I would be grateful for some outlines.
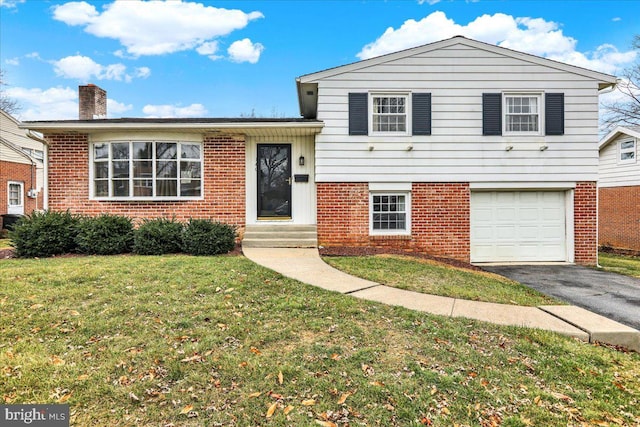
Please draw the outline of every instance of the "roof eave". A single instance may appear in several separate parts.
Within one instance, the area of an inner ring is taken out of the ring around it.
[[[603,138],[600,142],[598,147],[600,151],[613,141],[618,138],[619,134],[625,134],[640,139],[640,132],[623,126],[617,126]]]

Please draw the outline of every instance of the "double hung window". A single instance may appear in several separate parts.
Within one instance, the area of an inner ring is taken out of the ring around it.
[[[408,99],[408,95],[372,95],[372,107],[371,120],[373,133],[407,133]]]
[[[410,195],[407,193],[370,193],[370,230],[372,234],[408,234],[410,231]]]
[[[94,143],[92,154],[92,194],[94,198],[135,199],[165,199],[202,197],[202,144],[171,141],[119,141]]]
[[[504,112],[505,134],[539,134],[541,127],[541,99],[540,95],[512,94],[505,94],[504,99]]]

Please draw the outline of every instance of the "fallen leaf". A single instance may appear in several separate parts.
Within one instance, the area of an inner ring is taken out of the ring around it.
[[[140,399],[132,392],[130,392],[129,395],[130,398],[135,401],[140,401]]]
[[[55,355],[54,354],[51,358],[51,362],[54,366],[58,366],[63,365],[66,363],[64,360]]]
[[[278,403],[276,402],[269,407],[266,414],[266,418],[268,418],[272,417],[277,407]]]
[[[57,401],[57,403],[63,403],[67,402],[73,393],[74,392],[70,392],[60,397]]]
[[[242,362],[238,365],[238,366],[242,368],[246,367],[247,365],[248,367],[248,362],[244,361]]]
[[[432,396],[437,393],[438,390],[436,386],[434,386],[436,385],[432,386],[430,393]]]
[[[569,402],[570,401],[572,401],[571,397],[568,396],[564,394],[557,392],[551,392],[552,395],[557,399]]]
[[[77,380],[82,381],[87,380],[89,377],[90,376],[86,374],[82,374],[77,377]]]
[[[324,427],[336,427],[338,426],[334,423],[329,421],[315,420],[316,424],[317,424]]]
[[[343,404],[351,394],[352,393],[344,393],[340,398],[337,403],[339,404]]]
[[[539,406],[541,405],[541,398],[540,396],[536,396],[533,401],[534,403],[535,404]]]
[[[383,387],[385,386],[385,384],[379,381],[373,381],[369,383],[371,385]]]
[[[433,421],[430,419],[426,417],[422,417],[420,421],[421,424],[427,426],[431,426],[433,425]]]
[[[287,415],[295,408],[291,405],[289,405],[283,410],[285,411],[283,411],[285,415]]]
[[[270,397],[278,400],[283,398],[283,396],[279,394],[275,393],[274,393],[271,391],[269,391],[268,396],[270,396]]]
[[[70,310],[69,313],[72,316],[80,316],[80,313],[76,310]]]
[[[252,347],[251,346],[250,351],[253,353],[257,355],[260,355],[261,353],[262,352],[258,349],[254,347]]]
[[[284,381],[282,372],[280,371],[278,375],[278,382],[281,386],[283,384],[283,380]]]
[[[335,353],[334,352],[331,356],[331,359],[334,360],[340,360],[341,356],[339,354]]]
[[[256,398],[258,397],[263,393],[259,392],[255,392],[250,394],[247,396],[250,398]]]
[[[313,399],[306,399],[308,400],[303,400],[302,403],[303,406],[310,406],[315,405],[316,401]]]
[[[441,413],[446,415],[450,415],[450,412],[448,408],[447,407],[443,407],[441,410]]]
[[[193,410],[194,406],[190,404],[188,405],[187,405],[182,409],[180,413],[181,415],[186,414]]]
[[[38,309],[44,307],[44,305],[39,303],[35,304],[34,304],[29,307],[29,308],[33,310]]]

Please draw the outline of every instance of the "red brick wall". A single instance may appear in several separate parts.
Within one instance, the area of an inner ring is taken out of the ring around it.
[[[640,251],[640,186],[627,186],[625,187],[615,187],[599,188],[599,203],[598,207],[599,211],[599,244],[608,246],[619,249],[624,249],[636,251]]]
[[[37,200],[26,196],[33,182],[35,188],[35,168],[28,164],[17,163],[13,162],[2,161],[0,164],[0,215],[7,213],[8,203],[8,181],[22,182],[24,190],[23,197],[25,208],[25,214],[29,214],[36,209],[42,209],[42,194],[40,193]],[[0,217],[0,223],[2,221]]]
[[[597,265],[597,186],[595,182],[578,182],[575,189],[574,198],[574,221],[575,263],[585,265]]]
[[[412,236],[369,236],[369,198],[368,183],[317,183],[318,221],[318,236],[319,244],[325,246],[361,246],[390,247],[428,252],[428,253],[468,261],[470,253],[469,232],[470,193],[468,183],[414,183],[412,187]]]
[[[245,142],[243,136],[224,136],[206,137],[203,142],[204,170],[203,199],[183,201],[105,201],[89,200],[89,151],[88,134],[49,134],[45,136],[49,144],[49,209],[58,211],[68,209],[74,213],[90,215],[109,213],[129,216],[135,219],[175,216],[177,220],[184,221],[190,218],[209,218],[237,226],[241,234],[245,224]]]

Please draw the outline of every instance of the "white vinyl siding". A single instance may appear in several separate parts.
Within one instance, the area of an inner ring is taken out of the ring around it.
[[[565,192],[561,191],[495,191],[491,192],[471,192],[471,262],[480,262],[567,261],[567,246]]]
[[[603,187],[630,186],[640,185],[640,162],[637,161],[638,155],[638,138],[630,138],[635,141],[635,155],[636,161],[620,162],[620,142],[627,141],[631,139],[626,135],[620,135],[617,139],[612,141],[600,150],[599,179],[598,186]]]
[[[598,81],[562,70],[464,45],[454,45],[374,65],[362,69],[318,79],[318,119],[324,121],[325,127],[316,140],[316,181],[321,182],[532,182],[560,181],[569,182],[597,180],[598,160],[597,152],[598,134]],[[399,144],[397,138],[379,135],[348,136],[348,93],[353,92],[390,93],[403,91],[431,93],[432,105],[431,136],[413,136],[405,143]],[[565,111],[564,135],[552,136],[536,135],[482,136],[482,93],[540,93],[539,108],[543,109],[543,94],[548,93],[564,93]],[[542,144],[550,147],[545,151],[539,151]],[[511,152],[504,151],[507,145],[513,145]]]

